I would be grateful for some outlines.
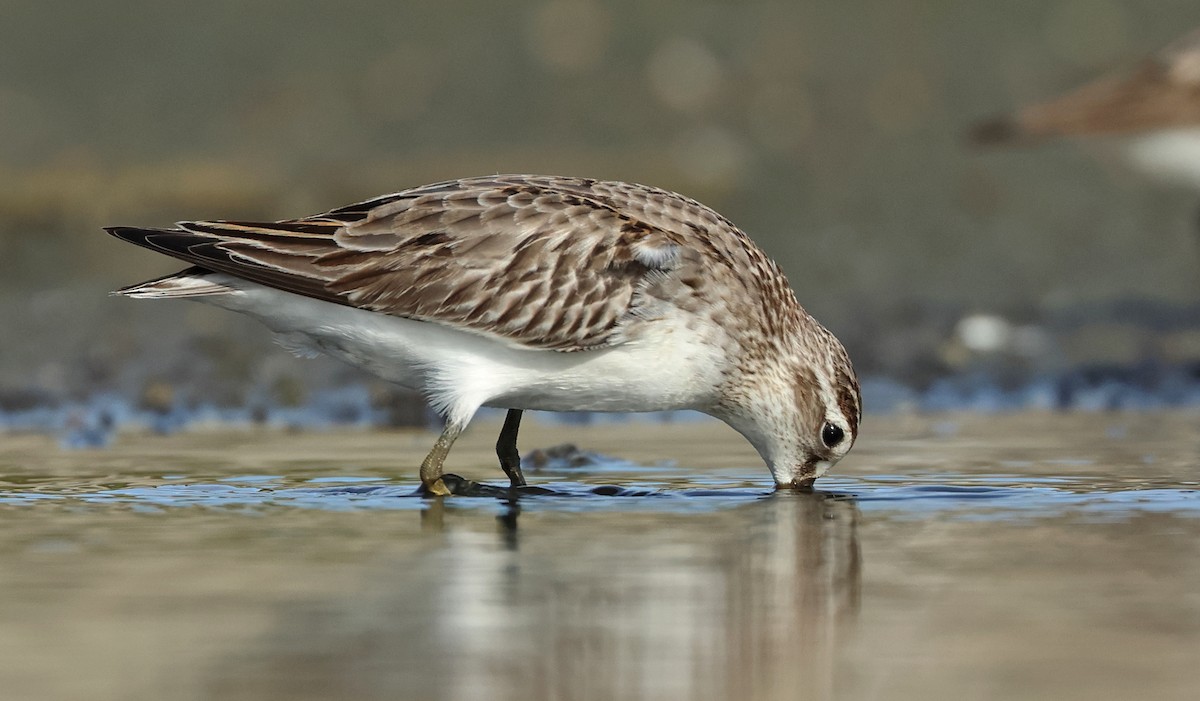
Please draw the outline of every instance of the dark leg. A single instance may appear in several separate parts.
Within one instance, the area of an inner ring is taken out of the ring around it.
[[[516,443],[523,410],[515,409],[509,409],[502,429],[496,444],[496,451],[502,468],[509,478],[512,487],[526,486],[526,482],[520,466],[520,456]]]
[[[452,493],[443,480],[443,465],[452,445],[465,427],[449,422],[437,440],[433,448],[424,460],[420,468],[420,475],[423,491],[428,494],[439,496],[447,496]]]

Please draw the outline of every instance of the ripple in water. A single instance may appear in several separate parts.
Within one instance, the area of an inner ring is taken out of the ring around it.
[[[1104,518],[1121,518],[1148,511],[1200,517],[1200,491],[1195,484],[1127,485],[1097,478],[1036,477],[997,474],[993,475],[890,475],[824,478],[810,496],[855,501],[862,511],[897,518],[917,518],[934,515],[971,519],[1026,519],[1075,513]],[[193,478],[176,474],[125,486],[46,478],[0,490],[0,506],[39,506],[53,504],[81,507],[132,507],[152,511],[194,506],[228,510],[290,508],[341,511],[370,509],[422,509],[430,502],[419,495],[415,482],[394,482],[378,477],[330,476],[298,480],[278,475],[244,475],[215,479]],[[546,481],[517,490],[489,485],[478,485],[449,475],[447,480],[464,493],[447,502],[456,508],[499,508],[516,500],[527,510],[599,510],[686,511],[729,508],[776,494],[769,482],[749,483],[742,477],[706,474],[691,480],[677,471],[670,481],[639,481],[629,485],[583,483],[575,481]]]

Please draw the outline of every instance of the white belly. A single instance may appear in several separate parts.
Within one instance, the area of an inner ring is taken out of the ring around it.
[[[435,324],[394,317],[303,297],[250,283],[230,281],[239,292],[194,298],[253,316],[281,335],[285,347],[318,350],[388,380],[423,393],[434,408],[453,420],[467,421],[480,406],[557,411],[585,410],[623,412],[711,408],[720,379],[721,357],[679,318],[668,316],[654,322],[658,329],[632,341],[608,349],[567,353],[517,348],[497,340]]]
[[[1128,137],[1126,151],[1133,165],[1151,177],[1200,190],[1200,128],[1179,128],[1146,133]]]

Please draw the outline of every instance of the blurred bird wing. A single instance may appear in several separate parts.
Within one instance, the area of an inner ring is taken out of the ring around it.
[[[1151,130],[1200,126],[1200,30],[1196,30],[1172,43],[1156,54],[1141,61],[1133,70],[1113,75],[1106,75],[1054,99],[1023,108],[1013,116],[982,122],[971,133],[977,143],[1021,143],[1050,137],[1127,134]]]
[[[1124,75],[1101,78],[1055,100],[1025,108],[1019,113],[1019,120],[1026,131],[1034,135],[1063,136],[1117,134],[1190,126],[1200,126],[1200,76],[1181,75],[1170,65],[1156,59],[1146,59],[1132,72]]]

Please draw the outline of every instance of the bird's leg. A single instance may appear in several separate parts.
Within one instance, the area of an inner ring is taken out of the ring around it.
[[[520,455],[516,445],[519,428],[523,412],[518,409],[509,409],[496,445],[496,450],[501,467],[509,478],[512,487],[526,486],[526,482],[520,466]]]
[[[429,495],[447,496],[452,493],[443,480],[443,464],[454,442],[466,426],[453,422],[449,422],[420,466],[420,476],[422,484],[422,490]]]

